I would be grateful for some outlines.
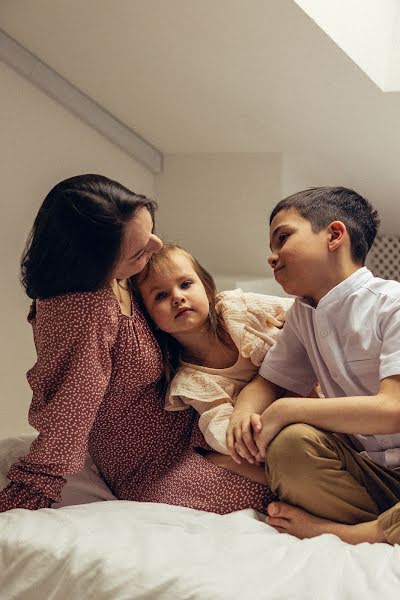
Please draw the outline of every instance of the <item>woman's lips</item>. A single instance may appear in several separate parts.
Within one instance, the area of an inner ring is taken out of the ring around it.
[[[274,277],[277,278],[277,276],[284,268],[284,266],[281,267],[274,270]]]

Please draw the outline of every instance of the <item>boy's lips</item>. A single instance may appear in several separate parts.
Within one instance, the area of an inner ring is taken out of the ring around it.
[[[176,315],[175,318],[176,319],[180,317],[188,312],[192,312],[192,309],[188,308],[185,307],[185,308],[180,309]]]
[[[274,277],[276,278],[278,273],[279,273],[286,267],[282,266],[281,267],[274,269]]]

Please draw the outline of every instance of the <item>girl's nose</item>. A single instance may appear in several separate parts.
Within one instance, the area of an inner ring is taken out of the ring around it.
[[[173,306],[178,306],[185,301],[185,299],[182,293],[176,292],[178,293],[175,293],[172,300]]]

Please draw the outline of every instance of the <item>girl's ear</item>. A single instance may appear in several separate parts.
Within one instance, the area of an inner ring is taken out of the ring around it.
[[[341,247],[343,243],[347,236],[347,229],[345,225],[342,221],[333,221],[328,227],[328,235],[329,233],[328,242],[328,248],[330,251],[334,251]]]

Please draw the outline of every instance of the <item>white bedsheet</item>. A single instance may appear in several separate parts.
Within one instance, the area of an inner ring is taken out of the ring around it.
[[[112,501],[41,510],[33,512],[19,509],[0,514],[0,600],[7,600],[130,600],[134,599],[153,600],[230,600],[236,598],[243,600],[273,599],[342,600],[395,600],[400,596],[400,546],[392,547],[384,544],[349,546],[330,534],[303,541],[281,534],[259,521],[254,511],[247,510],[223,516],[182,508],[158,504]]]

